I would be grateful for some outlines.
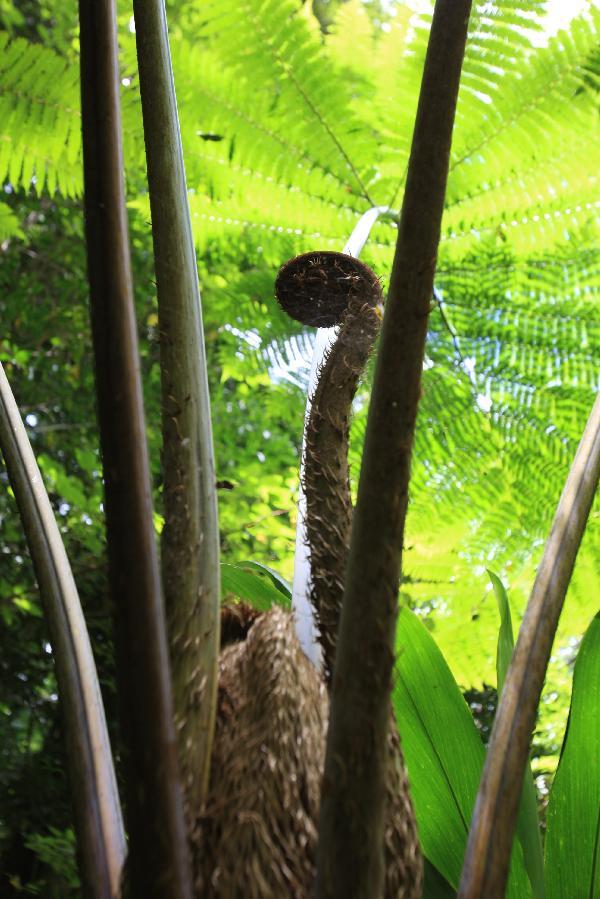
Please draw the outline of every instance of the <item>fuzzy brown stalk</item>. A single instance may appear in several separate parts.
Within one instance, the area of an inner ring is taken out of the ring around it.
[[[210,793],[196,836],[196,895],[207,899],[243,896],[247,899],[267,899],[271,897],[310,898],[314,883],[320,784],[323,767],[328,706],[326,686],[299,646],[290,614],[276,608],[259,616],[245,607],[224,610],[223,635],[229,634],[231,624],[239,625],[239,642],[228,643],[221,652],[216,727],[213,749]]]
[[[297,640],[292,616],[278,607],[261,614],[243,603],[222,609],[220,670],[216,726],[208,800],[193,835],[196,872],[196,895],[205,899],[231,899],[240,895],[250,899],[294,898],[313,899],[320,798],[329,705],[326,684],[304,654]],[[388,741],[390,763],[388,785],[388,813],[385,830],[385,856],[386,860],[385,899],[417,899],[420,895],[421,861],[414,830],[414,818],[396,729],[392,729]]]
[[[310,601],[315,612],[327,680],[331,680],[342,598],[352,516],[348,460],[349,434],[352,401],[380,328],[383,297],[380,284],[375,274],[365,265],[352,257],[332,252],[315,252],[296,257],[283,266],[277,278],[276,291],[279,302],[290,315],[306,324],[340,325],[337,338],[327,353],[319,372],[317,386],[310,403],[310,413],[305,435],[303,486],[307,503],[306,526],[311,565]]]
[[[276,282],[276,294],[281,305],[291,316],[308,324],[327,326],[339,324],[338,334],[321,367],[305,434],[304,487],[307,502],[306,525],[311,565],[310,601],[315,612],[324,659],[325,676],[329,686],[332,678],[350,540],[352,510],[348,464],[349,432],[352,401],[379,331],[382,307],[381,286],[376,276],[366,265],[340,253],[316,252],[296,257],[282,267]],[[387,807],[384,836],[385,872],[385,896],[394,899],[417,899],[422,893],[422,861],[408,781],[396,724],[392,714],[387,744],[388,764],[386,780]]]
[[[338,337],[324,361],[312,402],[305,438],[304,488],[307,504],[306,524],[311,563],[310,599],[315,612],[323,653],[326,678],[331,681],[348,554],[352,514],[349,476],[348,453],[351,405],[361,376],[379,329],[380,319],[375,308],[365,307],[358,300],[353,302],[345,317]]]
[[[301,651],[290,615],[277,608],[259,616],[245,605],[222,609],[221,624],[222,643],[216,728],[209,795],[194,838],[197,894],[207,898],[243,895],[253,899],[288,896],[294,899],[311,899],[314,895],[319,810],[329,703],[327,685]],[[353,258],[339,253],[323,252],[298,256],[283,267],[275,284],[278,301],[291,316],[316,326],[340,325],[338,336],[321,369],[307,428],[305,466],[308,535],[312,572],[311,599],[318,618],[328,676],[332,670],[352,515],[348,470],[348,436],[352,399],[379,329],[381,289],[374,272]],[[422,863],[398,733],[394,724],[388,733],[387,810],[385,829],[385,899],[416,899],[421,895]]]

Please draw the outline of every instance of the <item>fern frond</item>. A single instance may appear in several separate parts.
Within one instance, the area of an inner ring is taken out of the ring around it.
[[[473,45],[468,51],[465,66],[465,89],[460,94],[448,189],[448,200],[450,204],[478,184],[492,184],[511,170],[524,171],[537,166],[563,142],[566,130],[576,136],[588,132],[592,125],[590,103],[576,93],[583,83],[585,63],[596,43],[600,19],[600,11],[589,19],[582,17],[574,22],[571,31],[559,33],[547,46],[522,58],[517,65],[506,66],[506,61],[484,46]],[[476,90],[469,88],[471,54],[476,54],[479,63],[485,59],[489,68],[487,77],[479,79]]]
[[[367,150],[375,147],[367,130],[350,108],[351,91],[324,55],[317,35],[309,29],[297,5],[290,0],[246,0],[240,4],[229,0],[219,0],[206,5],[204,13],[206,21],[204,32],[223,64],[230,67],[241,80],[251,78],[253,96],[265,91],[271,104],[269,119],[276,116],[281,129],[294,137],[321,165],[344,183],[348,189],[372,204],[365,186],[371,155]]]
[[[0,203],[0,243],[10,238],[19,238],[24,236],[19,220],[10,207],[4,203]]]
[[[51,194],[57,191],[66,196],[73,196],[80,192],[82,182],[80,152],[81,148],[79,101],[79,77],[77,67],[47,48],[21,39],[10,40],[10,36],[5,32],[0,34],[0,179],[7,180],[16,187],[29,188],[33,182],[39,192],[46,190]]]

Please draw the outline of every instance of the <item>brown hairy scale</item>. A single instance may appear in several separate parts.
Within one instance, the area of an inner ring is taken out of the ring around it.
[[[216,728],[213,747],[210,794],[195,835],[196,895],[205,899],[285,899],[308,899],[313,895],[316,870],[316,848],[321,776],[323,771],[328,708],[327,689],[313,665],[307,660],[296,638],[292,616],[278,607],[256,617],[243,640],[226,646],[221,653]]]
[[[315,611],[327,678],[331,679],[342,598],[352,516],[348,463],[348,452],[351,404],[380,327],[383,297],[379,280],[367,266],[352,257],[336,252],[304,254],[283,265],[276,282],[276,296],[288,312],[294,289],[298,289],[294,307],[295,317],[311,325],[317,316],[329,325],[339,325],[338,334],[319,371],[317,387],[311,399],[309,420],[305,438],[304,487],[307,504],[306,526],[311,565],[310,599]]]
[[[352,257],[332,252],[314,252],[295,257],[282,267],[276,279],[276,296],[282,307],[303,323],[324,326],[338,325],[338,335],[321,366],[316,389],[312,398],[305,440],[304,485],[307,506],[306,526],[311,568],[310,600],[315,612],[324,659],[326,682],[331,683],[350,541],[352,513],[348,463],[349,435],[352,400],[379,332],[383,300],[380,282],[369,267]],[[385,896],[412,899],[421,895],[423,865],[407,777],[396,723],[392,714],[388,740],[389,756],[385,845],[386,861]]]
[[[283,310],[291,317],[307,325],[317,327],[331,327],[339,324],[346,312],[350,297],[363,298],[362,302],[370,303],[370,298],[377,297],[374,303],[381,302],[381,287],[376,276],[368,266],[351,256],[331,251],[320,251],[302,254],[290,260],[280,269],[275,284],[276,297]]]
[[[195,870],[195,895],[204,899],[280,899],[314,899],[320,794],[324,762],[329,703],[326,683],[303,653],[296,637],[292,615],[280,608],[259,613],[243,603],[222,609],[228,630],[221,650],[216,725],[212,757],[209,797],[192,834]],[[417,899],[420,895],[421,858],[414,828],[414,816],[396,728],[392,728],[388,740],[390,761],[385,846],[386,866],[385,899]]]
[[[380,282],[369,267],[352,257],[332,252],[306,253],[291,260],[281,268],[276,281],[276,296],[282,307],[306,324],[339,325],[337,337],[322,363],[315,392],[311,399],[304,454],[304,488],[307,506],[306,527],[311,569],[310,600],[315,612],[324,659],[324,672],[329,686],[332,677],[351,531],[352,513],[348,460],[351,405],[380,328],[383,299]],[[385,897],[419,897],[422,884],[422,862],[415,820],[396,722],[392,714],[388,739],[389,760],[387,792],[386,857]]]
[[[223,606],[221,612],[220,649],[223,650],[226,646],[243,641],[246,637],[250,629],[260,614],[257,610],[245,603],[240,602],[234,604]]]
[[[348,440],[352,399],[379,330],[382,299],[380,283],[370,268],[351,257],[329,251],[299,255],[281,268],[276,284],[277,299],[292,316],[320,326],[340,325],[337,337],[322,365],[312,402],[306,437],[304,486],[307,498],[307,534],[311,559],[311,601],[316,613],[325,661],[325,678],[319,674],[300,649],[291,615],[278,608],[260,614],[242,603],[222,609],[222,641],[217,714],[209,796],[193,834],[197,896],[226,899],[244,895],[250,899],[313,899],[315,886],[318,822],[329,707],[328,690],[334,659],[352,517],[348,468]],[[385,838],[385,899],[416,899],[421,895],[422,861],[398,731],[392,719],[388,741],[389,757]]]

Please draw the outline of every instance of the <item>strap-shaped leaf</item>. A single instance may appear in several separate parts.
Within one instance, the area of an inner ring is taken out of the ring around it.
[[[275,574],[257,563],[221,563],[221,586],[223,596],[232,595],[246,601],[259,611],[266,611],[274,605],[290,606],[289,592],[287,596],[281,588],[281,582],[275,583]]]
[[[423,850],[428,859],[455,889],[458,885],[466,843],[469,824],[485,756],[485,750],[463,697],[445,660],[428,631],[413,613],[404,607],[400,613],[398,622],[396,680],[393,697],[411,788]],[[507,898],[521,899],[530,895],[520,844],[514,847]]]
[[[517,815],[520,791],[541,692],[559,617],[600,477],[600,395],[597,395],[562,494],[524,617],[495,720],[470,832],[459,892],[460,899],[481,899],[502,894],[507,877],[509,856]]]
[[[589,625],[579,650],[574,670],[572,699],[566,736],[558,769],[556,773],[549,801],[545,847],[546,878],[548,899],[564,899],[568,896],[579,899],[596,899],[600,894],[600,612]]]

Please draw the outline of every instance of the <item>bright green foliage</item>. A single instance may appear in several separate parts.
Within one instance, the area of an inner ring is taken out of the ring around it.
[[[0,97],[0,120],[3,124],[0,145],[0,178],[8,180],[11,184],[28,187],[34,178],[37,190],[54,194],[58,189],[63,195],[72,196],[81,193],[83,178],[81,164],[81,122],[79,110],[79,74],[76,66],[40,45],[33,45],[21,39],[10,41],[8,33],[0,33],[0,79],[2,86]]]
[[[289,606],[291,604],[292,590],[292,585],[276,571],[269,566],[259,562],[251,561],[238,563],[238,567],[242,567],[254,574],[268,578],[280,595],[277,598],[276,603]]]
[[[410,780],[420,839],[425,855],[454,888],[458,886],[469,826],[485,755],[485,751],[465,702],[445,660],[425,627],[408,609],[402,609],[399,618],[397,642],[397,678],[393,693],[393,700]],[[521,848],[517,842],[514,848],[507,896],[521,899],[530,895]]]
[[[290,588],[283,579],[268,567],[255,562],[242,562],[234,564],[221,563],[221,578],[222,592],[224,599],[231,598],[244,600],[263,612],[275,604],[284,605],[289,607],[291,594]]]
[[[600,755],[600,615],[596,615],[585,634],[578,654],[573,677],[573,693],[566,737],[551,793],[548,813],[545,852],[546,873],[549,899],[562,899],[567,896],[595,899],[600,895],[600,766],[598,762]]]
[[[531,583],[536,552],[547,529],[598,381],[596,214],[593,189],[600,160],[594,99],[588,90],[576,93],[597,38],[596,25],[582,20],[543,49],[533,50],[525,26],[540,4],[520,16],[517,3],[500,3],[494,13],[474,20],[460,101],[438,278],[444,309],[472,375],[468,375],[438,310],[432,313],[427,374],[417,443],[406,559],[412,601],[442,607],[435,620],[443,646],[459,648],[451,657],[456,673],[467,683],[482,666],[481,647],[486,645],[491,672],[494,609],[481,609],[481,583],[466,573],[493,560],[498,567],[512,559],[512,581],[523,599]],[[372,201],[397,203],[408,152],[427,31],[411,27],[401,5],[389,32],[373,33],[360,3],[344,4],[331,36],[323,43],[319,30],[290,3],[217,3],[201,10],[205,42],[174,46],[174,64],[181,107],[199,251],[206,254],[215,241],[231,241],[253,260],[249,270],[225,276],[233,290],[238,327],[244,331],[255,327],[263,341],[258,353],[276,345],[282,353],[290,346],[253,319],[253,300],[269,301],[274,267],[291,253],[319,246],[341,247],[358,213]],[[581,629],[584,612],[576,598],[597,586],[598,532],[595,528],[588,540],[565,620],[562,635]],[[386,278],[396,232],[390,223],[378,225],[365,255]],[[355,422],[355,453],[360,452],[361,415]],[[463,636],[465,613],[472,619],[468,647]],[[443,608],[461,610],[459,616],[444,616]],[[198,112],[187,119],[186,107]]]
[[[416,452],[406,572],[416,580],[440,580],[440,592],[422,584],[410,591],[415,601],[467,608],[480,604],[480,588],[464,574],[480,562],[514,560],[513,586],[529,586],[537,541],[544,536],[597,383],[599,334],[594,301],[599,279],[594,185],[600,165],[595,96],[589,91],[590,63],[596,45],[598,16],[579,20],[546,47],[534,49],[529,40],[538,31],[543,2],[482,4],[473,18],[459,104],[437,281],[446,315],[471,373],[470,379],[438,310],[432,313],[427,375]],[[192,204],[208,309],[213,303],[212,280],[223,317],[242,332],[256,330],[257,351],[235,338],[243,359],[224,358],[224,371],[240,384],[248,382],[249,369],[259,378],[270,353],[290,354],[285,339],[296,330],[270,308],[275,266],[292,253],[317,246],[341,247],[359,213],[372,202],[399,204],[427,35],[427,19],[415,20],[401,3],[387,30],[374,29],[361,2],[343,4],[325,41],[315,19],[290,0],[222,0],[187,7],[185,28],[175,28],[172,45]],[[34,172],[38,187],[77,193],[81,183],[76,67],[48,49],[15,41],[3,59],[5,162],[0,167],[13,183],[27,186]],[[133,82],[123,90],[128,174],[133,190],[143,184],[141,131],[136,87],[133,35],[122,29],[124,73]],[[395,231],[389,222],[378,226],[365,254],[384,278],[389,270]],[[491,617],[481,615],[474,627],[490,648]],[[146,199],[137,195],[131,203],[147,219]],[[584,549],[598,561],[597,532]],[[474,674],[467,656],[461,677]],[[453,639],[442,621],[444,646]]]
[[[23,237],[23,233],[20,227],[20,223],[12,211],[6,204],[0,203],[0,241],[12,237]]]

